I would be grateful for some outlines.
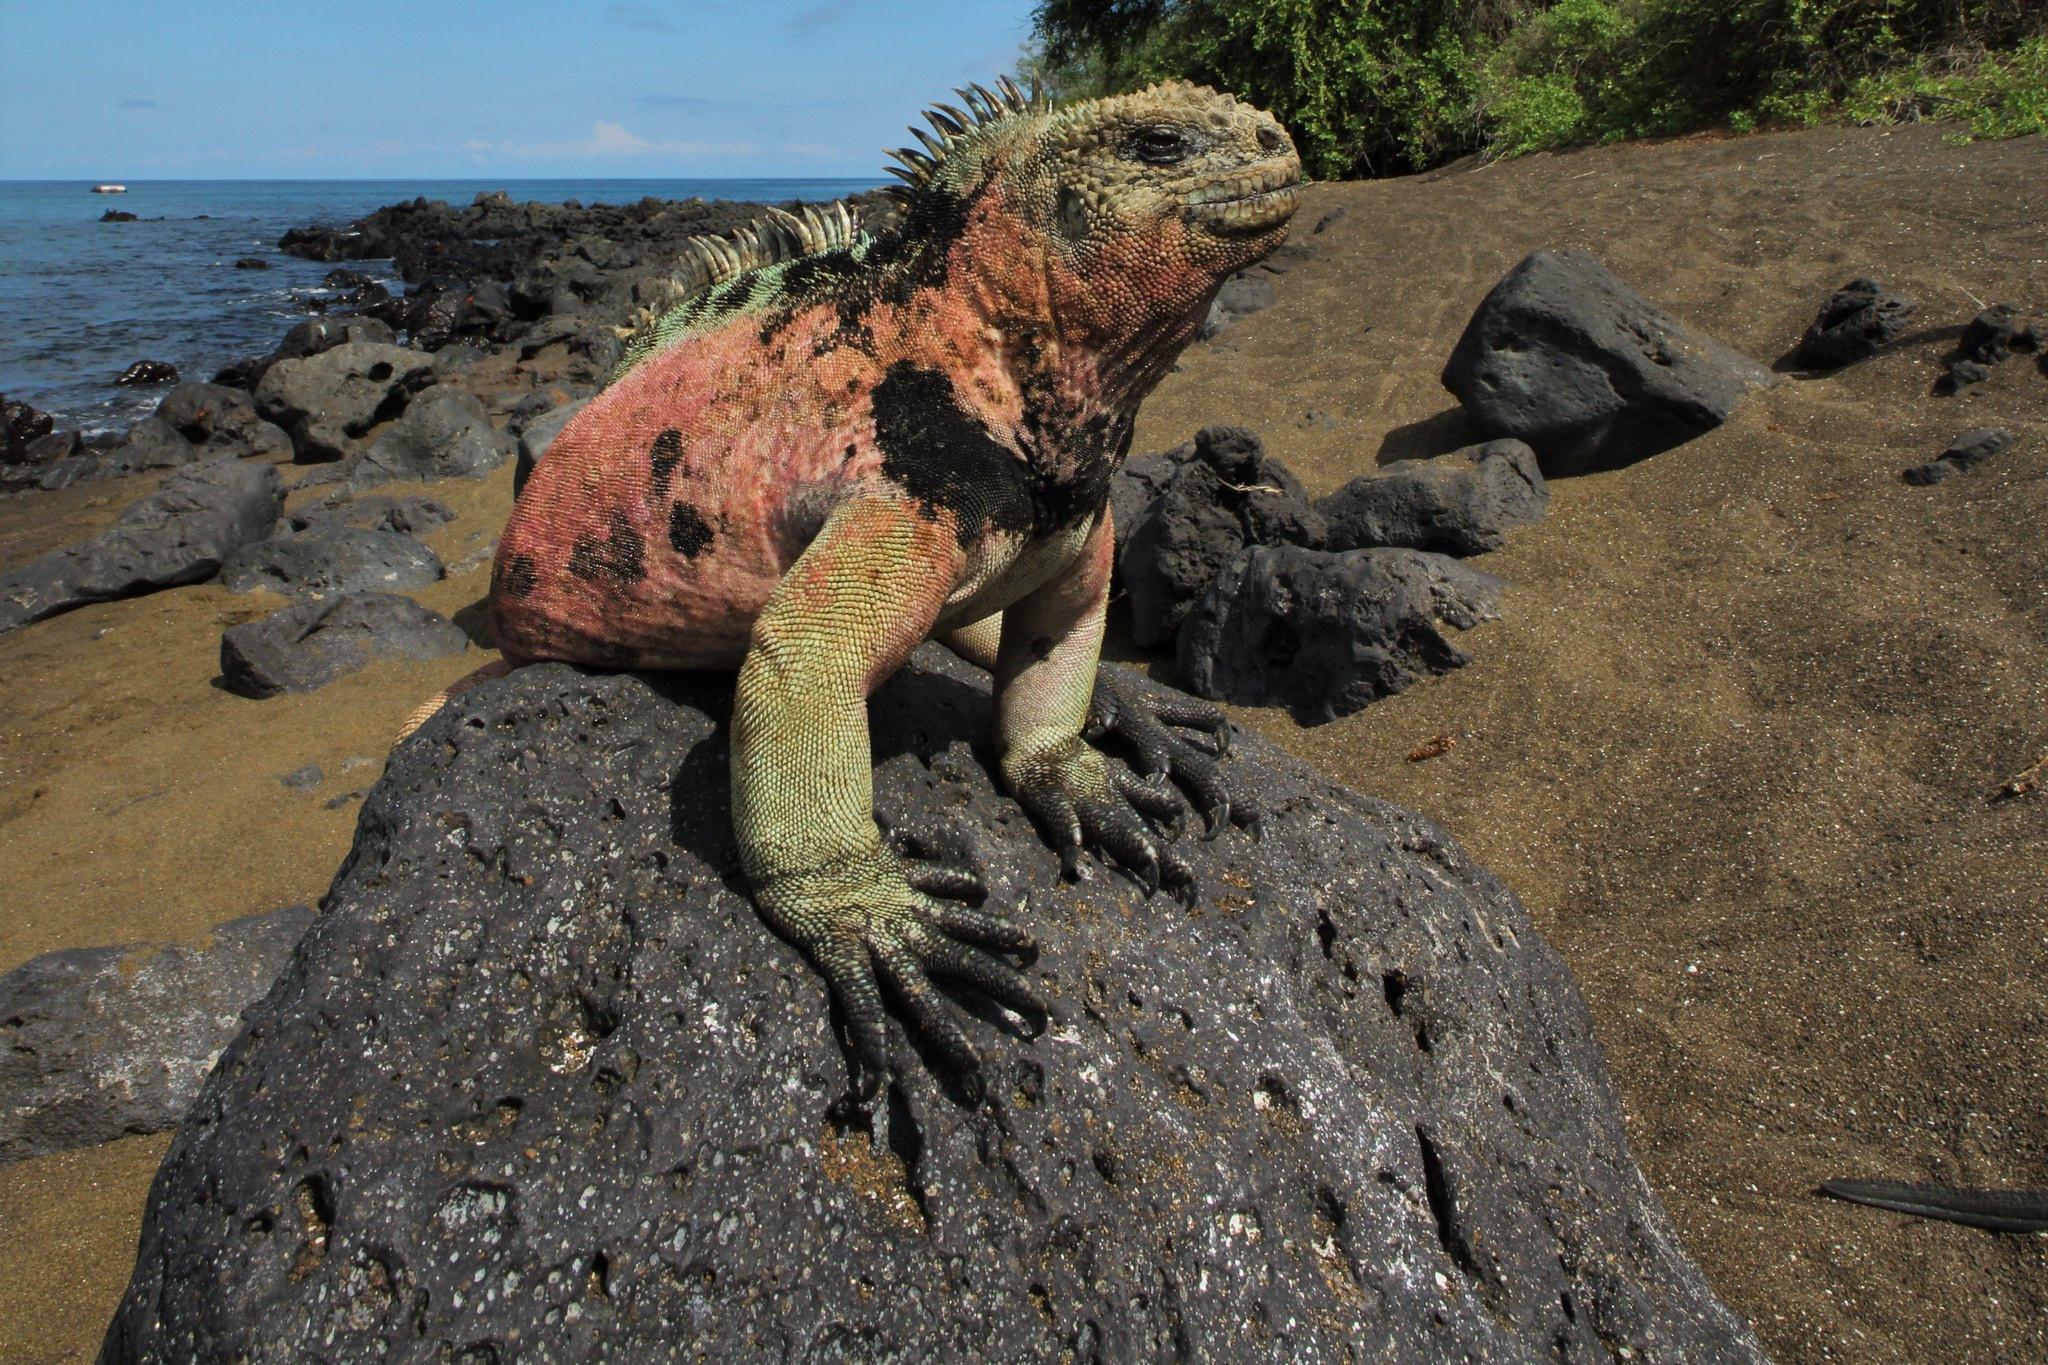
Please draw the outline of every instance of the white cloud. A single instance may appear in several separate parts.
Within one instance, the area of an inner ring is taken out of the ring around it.
[[[715,142],[692,140],[651,141],[635,134],[620,123],[603,120],[594,121],[588,137],[527,143],[473,139],[461,144],[460,150],[474,158],[490,156],[521,161],[547,161],[668,157],[730,157],[754,155],[759,147],[752,141]]]

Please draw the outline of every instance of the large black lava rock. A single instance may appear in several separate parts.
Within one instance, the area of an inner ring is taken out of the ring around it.
[[[1016,910],[1043,946],[1032,973],[1052,1016],[1034,1039],[970,992],[959,997],[984,1061],[990,1101],[976,1110],[908,1053],[872,1109],[860,1108],[819,976],[765,927],[741,891],[728,822],[724,677],[595,675],[543,664],[463,695],[393,754],[319,920],[221,1061],[171,1146],[151,1192],[135,1271],[101,1361],[1308,1360],[1762,1359],[1753,1338],[1703,1285],[1626,1150],[1618,1109],[1581,998],[1514,898],[1421,817],[1344,791],[1261,741],[1243,740],[1227,765],[1264,808],[1265,836],[1184,842],[1204,891],[1188,909],[1111,874],[1064,885],[1055,855],[988,775],[986,678],[929,647],[873,700],[878,809],[893,832],[980,863],[994,906]]]
[[[1218,425],[1202,428],[1195,440],[1161,456],[1144,458],[1112,484],[1112,509],[1119,539],[1116,573],[1128,600],[1132,641],[1145,649],[1167,644],[1219,572],[1248,544],[1321,544],[1326,529],[1298,480],[1280,461],[1265,456],[1260,438],[1244,427]]]
[[[1444,555],[1405,548],[1356,549],[1339,553],[1290,547],[1252,547],[1239,554],[1217,577],[1179,630],[1177,664],[1192,690],[1206,697],[1246,705],[1280,705],[1305,726],[1327,722],[1469,661],[1445,633],[1495,618],[1503,580]]]
[[[1441,382],[1462,401],[1477,430],[1490,437],[1513,437],[1531,445],[1550,476],[1624,465],[1690,440],[1724,421],[1748,390],[1774,382],[1768,369],[1711,339],[1695,334],[1583,252],[1538,250],[1523,260],[1487,295],[1468,324],[1444,369]]]
[[[128,507],[114,527],[89,540],[43,556],[0,576],[0,633],[83,605],[209,579],[237,547],[268,535],[281,510],[284,492],[275,467],[223,458],[190,465],[167,476],[157,492]]]

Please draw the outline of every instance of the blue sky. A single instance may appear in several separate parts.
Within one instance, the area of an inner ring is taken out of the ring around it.
[[[868,176],[880,172],[883,147],[905,143],[904,125],[954,86],[1010,71],[1029,30],[1030,0],[825,0],[592,0],[263,0],[0,0],[0,179]]]

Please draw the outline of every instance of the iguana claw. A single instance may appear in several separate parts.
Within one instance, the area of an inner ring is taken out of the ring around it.
[[[1034,961],[1037,948],[1027,932],[1004,918],[926,894],[929,889],[971,896],[982,892],[981,879],[970,870],[939,864],[908,862],[879,846],[873,854],[840,866],[770,878],[756,888],[756,902],[777,931],[800,947],[820,970],[842,1011],[861,1070],[859,1090],[871,1099],[890,1070],[883,986],[897,999],[922,1040],[950,1064],[971,1104],[980,1102],[979,1060],[971,1043],[931,981],[934,976],[963,980],[1035,1025],[1046,1013],[1023,973],[997,953]]]
[[[1161,840],[1146,816],[1168,818],[1167,833],[1175,832],[1186,805],[1170,788],[1145,782],[1127,770],[1112,767],[1100,752],[1077,735],[1055,751],[1004,757],[1004,771],[1012,791],[1041,824],[1060,855],[1064,876],[1077,881],[1088,875],[1080,852],[1092,843],[1143,886],[1148,898],[1164,885],[1173,889],[1178,899],[1192,900],[1196,880],[1189,864]]]
[[[1129,754],[1133,768],[1148,779],[1170,778],[1191,794],[1205,821],[1204,839],[1213,839],[1232,823],[1255,827],[1257,818],[1247,803],[1233,800],[1230,787],[1215,759],[1228,752],[1231,722],[1216,708],[1192,699],[1169,699],[1152,696],[1141,685],[1137,673],[1117,665],[1102,663],[1098,669],[1084,733],[1091,742],[1115,735]],[[1177,791],[1162,780],[1154,789],[1184,813],[1186,804]],[[1124,794],[1149,815],[1159,814],[1124,787]]]

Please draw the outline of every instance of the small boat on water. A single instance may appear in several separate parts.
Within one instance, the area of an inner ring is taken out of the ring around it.
[[[127,187],[122,184],[109,183],[92,186],[91,192],[97,194],[118,194],[127,192]]]

